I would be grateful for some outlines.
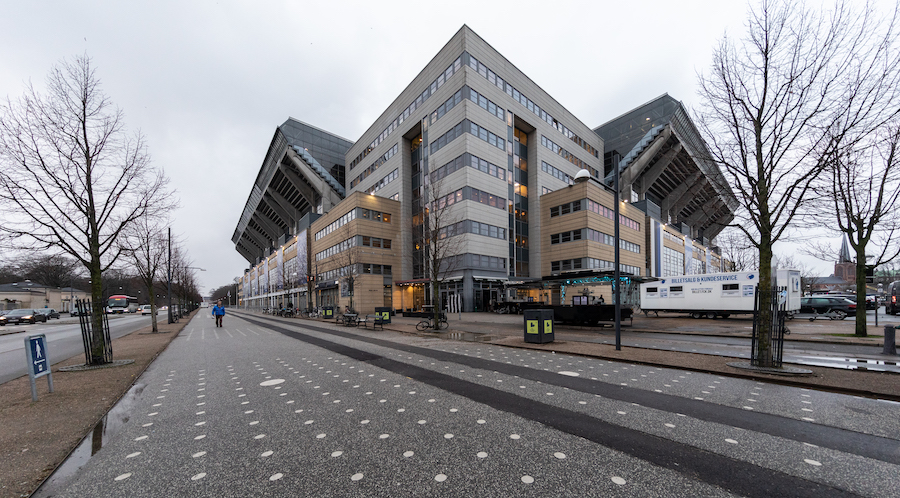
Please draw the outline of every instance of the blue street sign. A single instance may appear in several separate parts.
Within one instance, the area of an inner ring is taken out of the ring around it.
[[[46,350],[46,343],[45,336],[41,335],[37,336],[31,336],[28,338],[29,348],[31,352],[30,367],[32,371],[32,375],[36,378],[49,373],[49,368]]]
[[[53,393],[53,384],[51,370],[48,355],[45,335],[41,334],[39,335],[29,336],[25,338],[25,344],[26,358],[28,365],[28,373],[30,381],[33,401],[38,401],[36,379],[43,376],[47,376],[49,392]]]

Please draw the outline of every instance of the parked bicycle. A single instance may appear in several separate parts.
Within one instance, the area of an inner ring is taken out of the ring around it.
[[[434,329],[434,320],[432,316],[428,316],[419,322],[416,327],[418,331],[423,331],[429,329]],[[438,329],[443,330],[448,328],[448,323],[445,315],[441,313],[440,319],[438,323]]]

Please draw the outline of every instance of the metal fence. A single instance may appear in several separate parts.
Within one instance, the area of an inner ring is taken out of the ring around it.
[[[770,289],[760,289],[757,285],[755,294],[754,309],[754,317],[751,344],[751,365],[778,368],[782,367],[784,338],[786,330],[785,322],[787,315],[785,293],[785,288],[774,286]],[[760,303],[764,294],[773,297],[768,301],[772,304],[769,313],[761,313]],[[763,319],[768,319],[768,328],[770,332],[768,337],[762,337],[760,331]]]
[[[86,360],[86,364],[91,365],[100,365],[113,362],[113,354],[110,336],[110,331],[107,314],[101,313],[102,332],[100,335],[102,338],[102,348],[97,349],[103,353],[99,355],[94,354],[95,341],[94,330],[94,312],[91,301],[77,299],[75,303],[80,323]]]

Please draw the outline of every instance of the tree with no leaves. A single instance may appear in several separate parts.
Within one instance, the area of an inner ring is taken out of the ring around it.
[[[463,228],[452,206],[463,198],[455,192],[447,192],[442,178],[438,178],[433,171],[425,186],[423,199],[425,208],[420,216],[414,217],[413,222],[415,224],[413,232],[416,238],[416,243],[423,246],[425,273],[430,282],[432,296],[431,301],[434,306],[433,326],[435,330],[439,330],[441,309],[440,288],[443,283],[461,264],[461,256]]]
[[[72,256],[87,269],[90,278],[94,323],[93,350],[87,354],[89,364],[103,363],[104,344],[102,327],[103,299],[102,273],[113,265],[121,254],[120,238],[128,227],[143,216],[154,216],[167,205],[166,179],[162,172],[151,166],[144,139],[140,133],[131,134],[126,131],[122,111],[115,107],[102,89],[91,60],[85,55],[55,66],[48,76],[46,93],[41,93],[30,84],[21,98],[8,101],[0,107],[0,201],[5,214],[0,230],[8,247],[33,251],[54,248]]]
[[[148,292],[149,303],[151,307],[151,321],[153,333],[158,333],[157,306],[154,289],[156,284],[160,281],[167,261],[167,235],[165,230],[168,225],[168,218],[155,219],[145,216],[140,218],[128,228],[122,243],[125,249],[126,258],[129,264],[133,266],[139,279]]]
[[[855,148],[832,156],[828,162],[827,175],[823,175],[816,189],[817,194],[810,217],[820,222],[822,213],[831,213],[826,217],[834,221],[823,225],[825,229],[846,238],[855,257],[856,299],[857,303],[855,332],[856,336],[866,336],[866,270],[889,262],[900,256],[900,240],[895,236],[900,230],[900,214],[898,210],[900,198],[900,126],[886,127],[869,142],[859,142]],[[837,253],[824,244],[811,244],[807,252],[823,260]],[[869,254],[867,250],[875,248],[874,254]]]
[[[896,50],[895,16],[884,20],[868,6],[853,8],[839,1],[829,10],[815,10],[789,0],[762,0],[749,14],[746,37],[737,41],[726,36],[715,49],[710,73],[700,77],[702,104],[697,122],[709,146],[711,158],[727,177],[743,207],[733,225],[746,233],[759,253],[760,290],[759,339],[755,353],[760,366],[774,366],[771,339],[771,294],[763,290],[772,288],[773,244],[788,236],[788,231],[806,203],[817,177],[828,167],[828,157],[855,144],[895,115],[900,87],[900,51]]]

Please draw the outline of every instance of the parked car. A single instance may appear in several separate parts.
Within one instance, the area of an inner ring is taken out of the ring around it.
[[[69,312],[70,314],[70,316],[79,316],[79,313],[77,309],[73,307]]]
[[[866,310],[876,310],[879,306],[878,299],[876,295],[866,295]]]
[[[900,302],[898,302],[898,298],[900,298],[900,281],[894,281],[887,285],[885,300],[886,298],[886,314],[897,315],[900,310]]]
[[[151,305],[143,305],[140,307],[141,315],[145,315],[152,314],[152,309]]]
[[[60,319],[60,314],[55,309],[49,308],[42,308],[34,310],[46,316],[48,320],[52,318]]]
[[[823,314],[831,312],[839,319],[843,320],[848,315],[856,313],[856,303],[846,298],[840,297],[818,296],[812,297],[805,297],[801,299],[801,306],[800,313],[812,313]]]
[[[16,324],[25,323],[34,324],[37,322],[46,322],[48,317],[32,309],[17,309],[9,312],[5,317],[8,324]]]

